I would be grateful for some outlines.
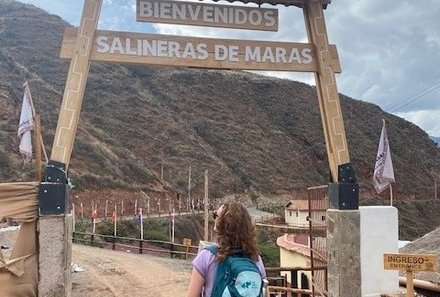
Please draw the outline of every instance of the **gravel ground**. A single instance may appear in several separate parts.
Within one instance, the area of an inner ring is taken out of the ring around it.
[[[76,244],[72,245],[72,257],[73,267],[77,272],[72,272],[72,292],[71,297],[107,297],[111,296],[124,297],[140,296],[145,297],[185,297],[188,287],[192,268],[191,260],[174,259],[149,255],[143,255],[133,254],[122,251],[115,251]],[[8,259],[17,235],[17,228],[0,230],[0,245],[9,246],[10,249],[2,250],[3,255]]]
[[[92,296],[96,297],[113,296],[132,296],[159,297],[164,296],[185,297],[189,283],[192,266],[190,260],[173,259],[147,255],[138,255],[125,252],[108,250],[86,246],[74,244],[73,249],[72,260],[75,266],[85,271],[72,273],[72,297]]]
[[[433,254],[437,256],[437,272],[418,272],[414,273],[414,278],[432,282],[436,284],[440,284],[440,231],[440,227],[433,231],[414,241],[408,244],[404,247],[400,249],[400,253],[415,254]]]

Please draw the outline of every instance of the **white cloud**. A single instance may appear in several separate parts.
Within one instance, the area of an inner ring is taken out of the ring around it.
[[[440,113],[440,109],[435,110],[427,110],[413,111],[401,113],[397,113],[395,114],[405,119],[414,123],[420,127],[431,127],[425,131],[430,135],[440,137],[440,122],[439,118]]]
[[[432,120],[425,120],[415,115],[430,111],[435,116],[434,110],[440,110],[440,89],[432,90],[440,81],[440,21],[440,4],[438,0],[413,1],[409,0],[338,0],[332,2],[327,8],[325,12],[329,42],[337,45],[343,73],[337,75],[338,91],[354,98],[369,101],[378,105],[386,111],[404,114],[407,119],[413,119],[424,130],[439,134],[438,125]],[[257,31],[160,24],[137,23],[135,17],[134,0],[104,0],[99,27],[105,29],[191,36],[236,39],[271,40],[293,42],[306,42],[304,21],[301,8],[278,6],[280,27],[279,32],[263,32]],[[60,16],[74,25],[78,25],[82,9],[83,1],[23,0],[21,2],[32,3],[52,13]],[[314,84],[313,74],[278,72],[266,72],[265,75],[274,75],[285,78],[295,79]],[[244,5],[240,1],[236,5]],[[264,5],[263,7],[275,7]]]

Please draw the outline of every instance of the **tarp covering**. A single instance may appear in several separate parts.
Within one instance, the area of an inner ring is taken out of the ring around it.
[[[8,218],[21,223],[20,231],[11,255],[10,259],[5,259],[0,249],[0,296],[5,297],[37,297],[38,275],[38,262],[37,243],[36,220],[38,216],[38,183],[34,182],[24,182],[22,183],[12,183],[0,184],[0,221],[4,218]]]

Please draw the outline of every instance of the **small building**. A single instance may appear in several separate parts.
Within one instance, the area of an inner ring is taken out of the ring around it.
[[[280,267],[304,267],[310,268],[311,266],[309,238],[307,235],[299,234],[285,234],[277,238],[277,244],[280,248]],[[311,271],[298,271],[296,275],[293,275],[289,272],[282,272],[282,275],[286,277],[289,285],[294,288],[298,288],[307,289],[311,288]],[[315,259],[317,259],[315,265],[322,266],[326,261],[324,256],[320,255],[315,252]]]
[[[309,215],[308,200],[300,199],[302,200],[290,200],[285,206],[285,222],[290,226],[298,228],[309,228],[309,223],[307,219]]]

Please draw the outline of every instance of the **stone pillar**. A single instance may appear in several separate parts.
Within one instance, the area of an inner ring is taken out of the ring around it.
[[[39,275],[38,296],[43,297],[66,297],[70,296],[71,288],[71,275],[70,270],[72,238],[72,215],[62,216],[40,216],[38,225],[39,233]]]
[[[328,285],[329,297],[361,297],[361,278],[360,255],[360,214],[359,210],[347,210],[329,209],[327,212],[327,239],[328,261]]]

